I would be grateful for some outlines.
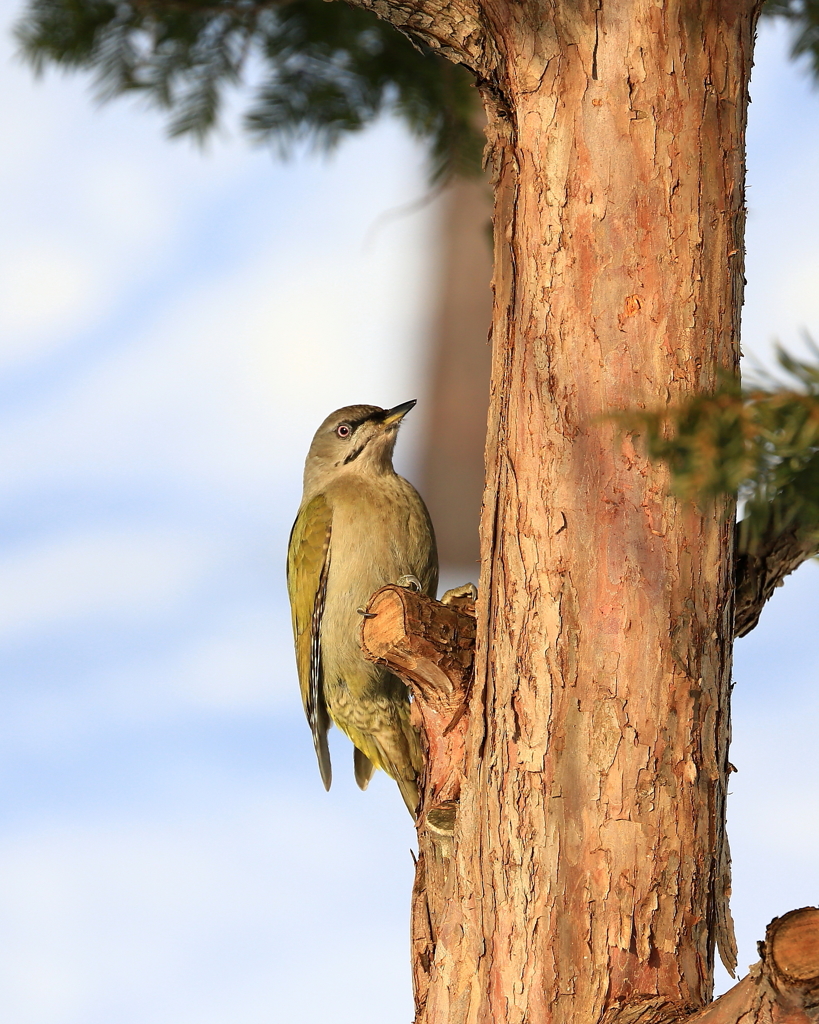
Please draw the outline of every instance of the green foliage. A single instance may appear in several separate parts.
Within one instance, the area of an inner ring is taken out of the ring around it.
[[[288,3],[214,0],[156,0],[30,0],[16,30],[24,54],[39,72],[52,62],[65,68],[93,71],[101,99],[136,92],[170,113],[170,135],[190,134],[201,141],[218,121],[227,89],[249,81],[251,98],[243,121],[256,141],[273,141],[284,151],[305,139],[325,148],[334,145],[344,134],[361,129],[386,110],[399,114],[414,134],[429,141],[433,178],[479,169],[482,139],[476,125],[476,96],[469,73],[408,40],[395,29],[364,10],[322,0],[294,0]]]
[[[743,548],[752,549],[755,539],[771,531],[778,533],[795,524],[808,531],[819,530],[819,350],[814,347],[817,363],[802,362],[778,348],[778,360],[786,378],[782,382],[767,374],[755,386],[741,390],[735,380],[725,380],[713,394],[697,396],[684,405],[646,412],[623,414],[620,419],[628,429],[644,434],[650,457],[666,463],[671,470],[674,492],[692,499],[735,493],[744,501]]]
[[[763,8],[763,15],[786,18],[793,27],[792,55],[796,57],[807,56],[813,76],[819,80],[819,0],[767,0]]]
[[[49,63],[94,73],[99,95],[105,99],[136,91],[169,113],[170,135],[191,135],[201,141],[218,122],[226,91],[249,83],[250,99],[244,122],[253,139],[272,142],[285,152],[303,138],[325,148],[333,145],[346,133],[359,130],[385,111],[397,112],[415,135],[429,142],[433,179],[453,173],[477,173],[483,140],[476,126],[476,98],[469,73],[439,57],[364,10],[318,0],[29,0],[16,30],[24,53],[40,71]],[[794,55],[809,55],[813,72],[819,79],[819,0],[767,0],[763,12],[791,21],[795,29]]]

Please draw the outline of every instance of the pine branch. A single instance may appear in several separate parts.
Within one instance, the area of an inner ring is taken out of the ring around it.
[[[201,141],[218,124],[224,96],[229,89],[243,87],[249,95],[243,124],[254,141],[273,144],[284,153],[303,140],[325,150],[386,112],[397,114],[415,136],[429,144],[431,179],[438,180],[452,174],[480,173],[483,137],[476,123],[477,95],[469,70],[439,59],[440,42],[434,30],[429,36],[435,48],[426,45],[413,27],[424,21],[424,7],[395,9],[400,31],[362,4],[357,7],[320,0],[92,0],[30,0],[16,30],[23,54],[39,72],[51,64],[92,73],[101,100],[136,92],[152,105],[169,112],[170,135],[189,135]]]
[[[716,497],[738,495],[744,505],[744,516],[736,530],[735,609],[735,636],[744,636],[757,624],[762,608],[783,579],[806,560],[819,554],[819,350],[807,339],[817,362],[799,361],[780,348],[778,358],[785,379],[765,375],[760,383],[742,391],[735,380],[725,380],[713,393],[696,396],[682,405],[655,410],[623,413],[616,416],[625,428],[644,437],[650,457],[669,466],[673,491],[684,498],[702,503]]]
[[[806,57],[811,74],[815,79],[819,79],[819,0],[767,0],[762,9],[763,15],[785,19],[792,26],[791,56],[795,58]]]

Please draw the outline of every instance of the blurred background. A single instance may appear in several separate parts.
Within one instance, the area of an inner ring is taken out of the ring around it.
[[[353,784],[350,744],[332,732],[335,779],[330,795],[321,786],[296,684],[284,579],[286,539],[299,501],[303,460],[313,432],[326,413],[343,404],[420,402],[402,429],[396,463],[427,494],[442,536],[447,583],[476,579],[476,522],[444,523],[448,487],[476,495],[485,400],[458,407],[459,382],[488,372],[484,325],[471,280],[489,280],[488,237],[468,208],[483,203],[480,189],[429,199],[423,151],[388,118],[321,159],[302,151],[285,164],[226,131],[203,150],[165,140],[160,119],[129,101],[96,107],[84,79],[49,73],[38,82],[16,57],[9,30],[19,4],[0,0],[0,105],[4,153],[0,166],[0,648],[0,1019],[11,1024],[361,1024],[408,1024],[412,1017],[408,955],[408,909],[414,832],[393,783],[380,773],[364,795]],[[736,646],[730,821],[741,973],[756,959],[755,943],[775,914],[819,900],[819,566],[810,562],[777,592],[758,629]],[[750,122],[745,352],[770,365],[775,338],[799,353],[802,329],[819,338],[819,99],[800,66],[789,61],[787,31],[767,22],[759,39]],[[471,255],[467,280],[447,281],[453,251]],[[446,356],[435,339],[458,328],[472,340]]]

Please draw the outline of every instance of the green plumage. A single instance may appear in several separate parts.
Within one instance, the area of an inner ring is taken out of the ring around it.
[[[414,813],[418,801],[417,776],[423,764],[418,736],[410,721],[407,687],[390,672],[363,659],[359,646],[361,611],[378,588],[412,575],[428,595],[435,597],[438,572],[434,533],[421,496],[392,468],[392,454],[399,422],[414,402],[387,411],[370,405],[346,407],[329,416],[316,433],[306,462],[304,495],[289,542],[288,578],[300,688],[325,787],[330,788],[331,772],[326,732],[332,719],[355,743],[354,769],[358,785],[365,789],[374,767],[381,768],[396,780],[409,810]]]
[[[292,530],[288,552],[287,575],[296,650],[297,668],[304,707],[312,733],[321,774],[325,787],[329,789],[331,782],[331,766],[327,738],[329,723],[323,692],[322,665],[316,638],[320,627],[326,591],[329,543],[331,534],[332,511],[322,495],[318,495],[301,509]]]

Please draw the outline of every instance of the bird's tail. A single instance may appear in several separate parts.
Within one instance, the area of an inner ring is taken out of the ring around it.
[[[423,758],[418,734],[409,721],[409,710],[399,706],[398,721],[391,715],[388,727],[358,738],[362,746],[366,746],[366,754],[360,750],[357,743],[354,755],[356,781],[363,790],[369,782],[374,766],[380,768],[396,781],[407,808],[414,818],[420,802],[418,779],[423,766]]]
[[[418,811],[420,802],[420,794],[416,779],[407,779],[399,776],[395,779],[408,810],[415,820]]]
[[[423,758],[419,734],[410,722],[410,706],[404,685],[400,683],[401,692],[390,699],[379,699],[368,714],[355,720],[348,716],[335,721],[354,743],[354,765],[356,781],[361,789],[366,789],[375,767],[382,769],[396,781],[408,810],[414,816],[419,804],[418,779],[423,768]]]
[[[415,816],[420,800],[416,770],[409,762],[399,766],[377,739],[373,738],[373,748],[369,752],[377,764],[381,768],[396,781],[405,803],[411,814]],[[354,747],[354,763],[355,779],[360,789],[366,790],[376,766],[367,754],[363,753],[358,747]]]
[[[372,762],[357,746],[354,746],[354,771],[356,782],[361,790],[366,790],[375,768]]]
[[[418,780],[423,767],[423,757],[418,733],[411,723],[409,704],[398,706],[398,721],[394,723],[389,751],[376,739],[381,757],[381,764],[387,772],[396,782],[410,814],[415,818],[420,802]]]

